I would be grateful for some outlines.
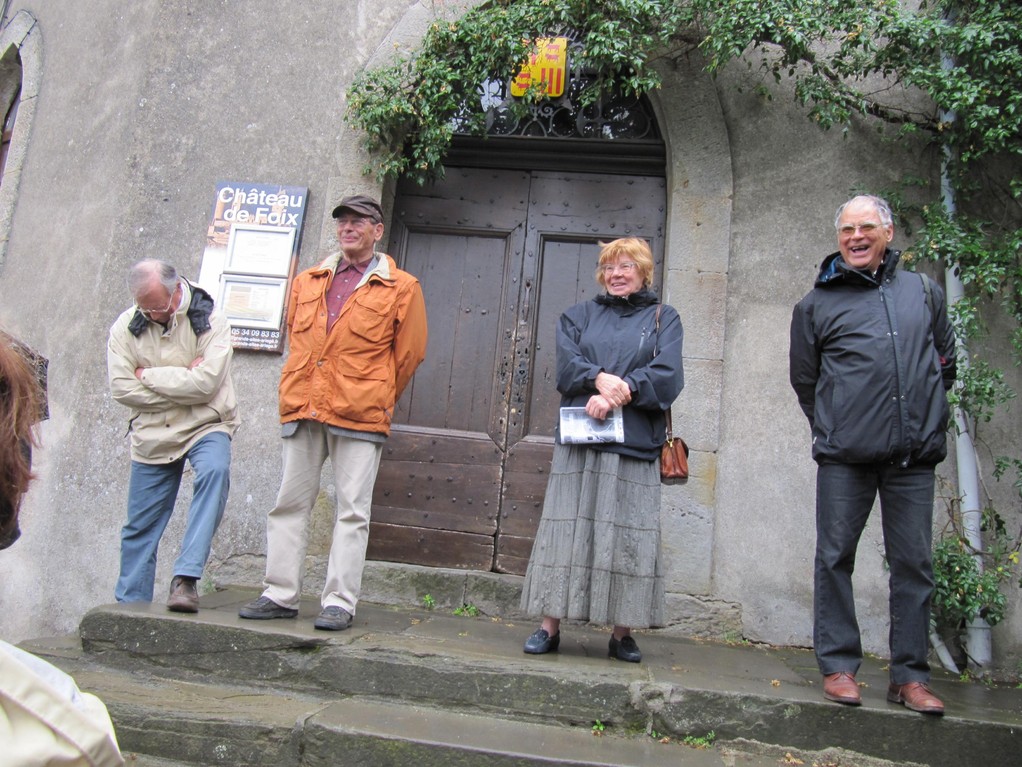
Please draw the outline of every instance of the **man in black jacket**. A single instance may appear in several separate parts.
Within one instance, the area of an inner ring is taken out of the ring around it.
[[[812,429],[812,454],[817,463],[817,537],[814,586],[814,645],[827,699],[852,706],[862,703],[855,675],[863,658],[851,583],[857,545],[874,502],[879,492],[886,557],[890,568],[890,683],[887,699],[924,713],[943,714],[943,704],[929,688],[928,631],[932,590],[932,522],[935,466],[946,457],[949,410],[946,395],[955,378],[955,339],[946,315],[943,290],[926,276],[897,270],[900,253],[887,247],[895,234],[889,205],[879,197],[857,196],[838,208],[836,222],[839,251],[825,258],[814,287],[794,308],[790,336],[790,381]]]

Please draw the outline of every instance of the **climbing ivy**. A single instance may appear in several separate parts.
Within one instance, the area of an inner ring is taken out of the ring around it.
[[[347,121],[363,133],[365,147],[374,158],[376,172],[382,177],[408,176],[422,182],[443,174],[442,159],[452,140],[456,118],[468,119],[458,124],[461,131],[482,135],[485,114],[464,108],[477,98],[475,87],[490,79],[507,79],[527,57],[534,40],[568,29],[584,31],[583,64],[614,79],[626,93],[644,93],[660,87],[661,74],[652,64],[671,47],[690,14],[683,4],[645,0],[497,0],[472,9],[457,21],[435,20],[429,27],[417,52],[396,56],[391,65],[363,72],[348,90]],[[588,85],[582,94],[583,102],[594,100],[604,84],[598,80]],[[529,101],[544,98],[541,89],[533,89],[518,105],[524,111]]]
[[[959,538],[942,538],[935,547],[933,560],[935,575],[934,605],[933,614],[938,624],[953,627],[960,626],[980,616],[991,625],[996,625],[1004,616],[1006,598],[1000,591],[1000,580],[997,576],[997,570],[986,569],[981,573],[974,557]]]
[[[383,178],[405,174],[423,180],[442,174],[442,159],[452,137],[452,123],[474,97],[476,85],[491,79],[507,79],[526,58],[533,40],[570,28],[583,34],[582,64],[616,79],[627,92],[645,93],[660,87],[664,63],[698,48],[712,74],[737,60],[777,80],[792,78],[798,102],[809,107],[809,117],[822,127],[848,129],[854,116],[869,116],[907,132],[924,132],[956,153],[956,167],[963,171],[977,160],[1002,151],[1019,157],[1022,145],[1022,90],[1018,89],[1022,60],[1019,44],[1022,8],[1009,0],[924,0],[918,9],[893,0],[494,0],[471,9],[456,21],[438,19],[430,25],[418,50],[396,56],[390,65],[362,72],[348,91],[347,121],[361,130]],[[904,94],[914,88],[930,96],[929,106],[913,108]],[[481,113],[460,129],[480,134],[485,130]],[[589,85],[582,98],[595,98],[603,84],[598,81]],[[1022,190],[1021,179],[1008,182],[1015,199]],[[958,118],[951,122],[941,111],[956,111]]]

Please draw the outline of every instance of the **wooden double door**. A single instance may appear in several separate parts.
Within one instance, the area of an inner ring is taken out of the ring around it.
[[[398,406],[391,436],[386,444],[374,495],[369,551],[370,559],[523,574],[540,515],[552,452],[559,397],[555,387],[555,324],[563,309],[596,294],[595,272],[599,242],[626,236],[642,237],[651,243],[659,277],[662,273],[665,194],[664,178],[582,173],[450,168],[442,181],[430,186],[398,185],[387,251],[422,283],[429,322],[428,354]]]

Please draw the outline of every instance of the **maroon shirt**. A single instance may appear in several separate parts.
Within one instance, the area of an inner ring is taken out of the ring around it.
[[[342,260],[337,267],[326,296],[328,312],[327,334],[331,330],[346,302],[352,295],[373,260],[373,258],[366,262],[358,265],[347,263]]]

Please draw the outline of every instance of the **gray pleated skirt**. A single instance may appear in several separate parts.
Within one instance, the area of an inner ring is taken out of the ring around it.
[[[527,614],[641,628],[665,625],[666,609],[660,546],[660,519],[661,487],[657,461],[645,461],[575,445],[555,445],[543,510],[523,586],[521,607]]]

